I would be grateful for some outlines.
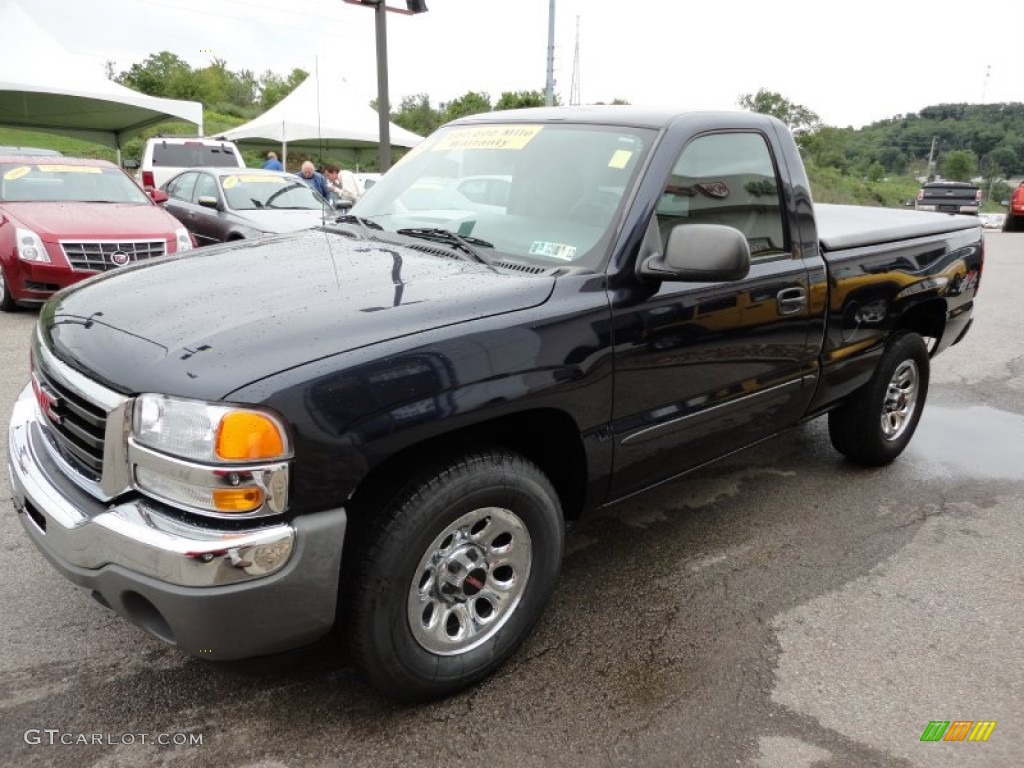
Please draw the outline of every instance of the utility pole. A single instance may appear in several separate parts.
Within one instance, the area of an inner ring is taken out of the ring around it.
[[[549,21],[548,36],[547,69],[545,99],[545,105],[551,107],[554,103],[554,51],[555,29],[555,0],[549,0]]]
[[[935,157],[937,142],[937,137],[933,137],[928,161],[927,176],[927,181],[933,181],[935,178]]]

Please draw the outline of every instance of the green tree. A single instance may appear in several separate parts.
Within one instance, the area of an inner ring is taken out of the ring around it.
[[[790,101],[777,92],[772,92],[762,88],[755,94],[742,94],[738,100],[738,105],[750,111],[773,116],[787,124],[796,137],[813,131],[823,126],[819,116],[808,108]]]
[[[941,161],[941,168],[944,178],[956,181],[968,181],[978,173],[978,158],[972,150],[954,150],[944,154]]]
[[[269,70],[264,73],[259,80],[260,106],[263,110],[267,110],[279,102],[297,88],[308,76],[308,72],[299,68],[294,68],[288,76],[283,78]]]
[[[488,93],[470,91],[462,96],[449,102],[441,104],[442,122],[447,122],[464,116],[493,111]]]
[[[824,126],[802,136],[800,142],[801,155],[805,161],[821,167],[832,167],[845,172],[850,166],[848,147],[851,137],[851,130]]]
[[[151,54],[143,63],[135,63],[126,71],[122,72],[114,78],[116,82],[143,93],[161,97],[177,97],[173,91],[178,90],[188,90],[183,83],[192,77],[192,70],[188,63],[169,51],[162,51],[157,54]]]
[[[424,93],[420,93],[410,96],[403,97],[397,111],[391,113],[390,120],[396,124],[418,135],[426,136],[433,132],[443,121],[440,112],[432,107],[428,95]],[[376,110],[376,104],[375,99],[370,105]]]
[[[1006,174],[1008,170],[1016,167],[1017,163],[1017,154],[1012,148],[1005,146],[999,146],[988,153],[985,157],[982,164],[982,169],[986,178],[996,178],[1001,175]]]
[[[525,91],[503,92],[494,107],[495,110],[501,110],[516,109],[534,107],[541,107],[545,105],[545,94],[537,90]]]
[[[906,170],[909,161],[905,153],[898,146],[890,146],[882,149],[879,155],[879,161],[886,171],[893,174],[903,174]]]

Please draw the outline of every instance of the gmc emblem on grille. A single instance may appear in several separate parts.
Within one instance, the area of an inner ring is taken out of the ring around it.
[[[41,412],[55,425],[59,425],[62,421],[62,417],[57,411],[61,404],[60,396],[49,387],[41,383],[33,374],[32,381],[32,385],[35,396]]]
[[[115,266],[123,266],[129,263],[132,257],[127,253],[120,250],[112,252],[110,256],[111,263]]]

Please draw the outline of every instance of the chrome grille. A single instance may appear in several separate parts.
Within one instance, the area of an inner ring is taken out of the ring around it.
[[[41,366],[34,371],[35,383],[44,394],[37,393],[48,435],[53,439],[63,458],[86,477],[94,482],[99,482],[103,474],[104,448],[107,414],[103,408],[89,401],[63,384],[55,377],[48,375]]]
[[[61,241],[61,246],[65,255],[73,269],[103,272],[130,263],[147,260],[164,255],[167,243],[163,240],[147,240],[145,241],[89,241],[71,242]]]

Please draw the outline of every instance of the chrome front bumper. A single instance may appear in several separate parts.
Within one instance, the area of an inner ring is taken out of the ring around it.
[[[30,385],[21,393],[11,417],[8,449],[13,503],[29,536],[56,568],[106,606],[186,652],[209,659],[241,658],[295,648],[325,634],[333,625],[346,517],[342,508],[303,516],[290,523],[280,522],[234,530],[213,520],[208,527],[185,522],[166,507],[137,495],[120,502],[102,502],[71,481],[50,454],[41,431],[39,410]]]

